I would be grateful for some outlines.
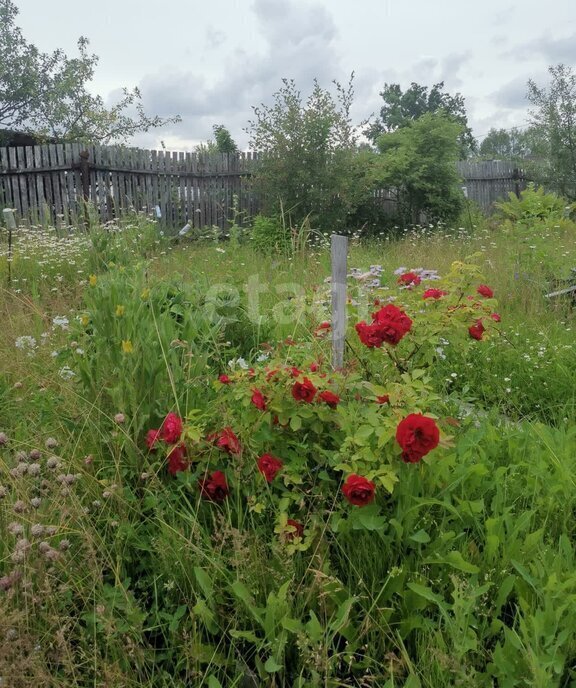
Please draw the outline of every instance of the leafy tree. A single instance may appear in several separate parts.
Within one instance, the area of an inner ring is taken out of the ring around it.
[[[477,147],[471,130],[468,125],[464,99],[462,95],[457,93],[453,96],[443,90],[444,82],[435,83],[430,90],[426,87],[413,82],[409,88],[403,92],[399,84],[385,84],[380,94],[385,103],[380,110],[379,118],[369,126],[365,134],[375,144],[380,134],[392,132],[408,126],[426,113],[443,114],[449,119],[461,125],[461,132],[459,136],[460,148],[460,157],[464,158]]]
[[[399,222],[417,224],[423,212],[428,221],[452,221],[459,215],[463,202],[459,176],[455,164],[459,157],[462,126],[443,113],[425,113],[406,126],[380,136],[376,141],[380,154],[378,164],[374,169],[375,179],[381,188],[395,189],[397,197]]]
[[[358,154],[355,130],[350,117],[350,109],[353,99],[352,75],[347,89],[336,83],[336,96],[324,89],[315,80],[311,96],[304,102],[293,80],[283,80],[283,85],[273,97],[273,104],[253,108],[254,116],[248,127],[251,148],[261,155],[254,177],[255,187],[261,196],[264,213],[269,214],[288,213],[293,224],[301,224],[308,216],[314,227],[325,229],[341,229],[346,227],[351,216],[372,191],[365,184],[366,170],[358,165]]]
[[[134,134],[178,121],[178,117],[164,119],[157,116],[150,117],[145,114],[141,102],[141,95],[138,89],[125,89],[118,103],[108,109],[101,97],[92,95],[87,89],[87,84],[92,80],[99,57],[88,52],[88,39],[81,37],[78,41],[78,56],[70,59],[61,49],[49,54],[40,52],[36,47],[28,43],[15,23],[18,11],[12,0],[0,0],[0,126],[13,129],[22,129],[35,135],[61,141],[100,142],[125,141]]]
[[[548,187],[571,199],[576,198],[576,75],[571,67],[560,64],[548,68],[551,79],[549,87],[540,87],[532,79],[528,83],[528,99],[533,108],[530,112],[533,125],[540,132],[546,153],[546,164],[541,168],[542,177]]]
[[[214,138],[216,146],[217,152],[222,153],[234,153],[238,151],[238,148],[228,129],[223,124],[213,125]]]

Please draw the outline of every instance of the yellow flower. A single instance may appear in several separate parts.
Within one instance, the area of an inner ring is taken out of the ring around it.
[[[123,316],[125,312],[125,307],[122,305],[117,305],[115,314],[119,317]]]
[[[150,292],[151,291],[147,288],[143,290],[140,296],[141,299],[145,301],[148,300]]]
[[[89,279],[89,283],[92,287],[96,286],[97,280],[97,276],[95,275],[90,275]]]
[[[133,346],[131,340],[122,340],[122,352],[128,354],[134,353],[133,352]]]
[[[89,323],[90,320],[88,315],[83,315],[81,318],[81,323],[83,327],[87,327]]]

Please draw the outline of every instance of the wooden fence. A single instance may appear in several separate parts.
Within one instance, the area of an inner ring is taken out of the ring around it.
[[[163,224],[182,228],[186,223],[195,228],[217,226],[224,229],[231,216],[235,195],[238,210],[251,215],[258,211],[254,195],[245,181],[257,156],[250,153],[206,155],[191,153],[146,150],[113,146],[82,146],[78,144],[56,144],[40,146],[0,148],[0,206],[16,208],[20,219],[33,223],[73,225],[86,219],[90,213],[95,213],[99,222],[106,222],[131,209],[153,213]]]
[[[463,161],[456,164],[463,181],[463,188],[467,197],[478,204],[484,212],[489,213],[493,210],[493,202],[508,197],[508,193],[512,192],[518,195],[527,187],[528,179],[525,170],[512,163],[504,161],[493,161],[473,162]]]
[[[250,217],[258,212],[259,204],[248,182],[257,154],[250,153],[205,155],[192,153],[146,150],[114,146],[82,146],[78,144],[52,144],[39,146],[0,148],[0,207],[15,207],[21,221],[62,226],[79,224],[93,212],[97,221],[104,223],[131,209],[155,214],[164,225],[178,228],[188,224],[193,228],[217,226],[225,230],[232,215],[233,199],[237,198],[237,209]],[[527,185],[524,171],[505,161],[474,162],[459,162],[458,167],[468,198],[478,203],[485,212],[490,212],[494,201],[511,191],[518,193]],[[375,202],[392,214],[395,210],[394,193],[382,190],[375,192]]]

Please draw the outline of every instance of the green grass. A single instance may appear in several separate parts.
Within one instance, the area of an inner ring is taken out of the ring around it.
[[[452,262],[474,255],[498,301],[504,337],[481,342],[466,353],[449,347],[428,374],[453,422],[454,446],[418,466],[400,466],[400,482],[393,496],[378,495],[382,525],[373,530],[333,531],[333,508],[317,513],[306,499],[306,517],[315,524],[304,551],[292,551],[276,534],[272,495],[261,515],[235,492],[222,506],[207,508],[187,480],[171,480],[142,442],[145,430],[178,403],[182,412],[216,403],[215,378],[238,355],[250,361],[263,352],[260,344],[305,336],[324,316],[330,253],[323,247],[286,259],[257,255],[248,246],[167,244],[154,237],[155,227],[135,226],[118,235],[97,234],[71,265],[66,250],[55,256],[54,243],[17,244],[11,289],[6,288],[6,265],[0,261],[0,429],[10,440],[0,451],[0,578],[5,575],[0,593],[0,677],[13,688],[35,685],[77,687],[292,686],[369,687],[526,686],[568,688],[576,685],[576,570],[574,558],[576,501],[576,370],[574,346],[575,313],[566,302],[552,303],[544,298],[554,276],[564,277],[576,263],[576,226],[563,221],[559,227],[483,225],[474,232],[428,229],[393,240],[350,245],[349,266],[363,269],[381,263],[388,285],[396,268],[434,268],[444,275]],[[92,368],[81,362],[92,330],[98,332]],[[15,348],[16,339],[34,336],[35,349]],[[258,311],[248,295],[257,278],[260,287]],[[136,353],[124,356],[119,343],[130,339]],[[69,330],[53,323],[56,316],[67,316]],[[66,365],[77,375],[67,380]]]

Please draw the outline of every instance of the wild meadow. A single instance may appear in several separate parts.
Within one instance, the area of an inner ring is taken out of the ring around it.
[[[347,337],[344,369],[331,369],[330,254],[325,237],[289,235],[281,246],[255,242],[248,229],[193,242],[166,237],[151,219],[135,215],[117,224],[63,233],[47,228],[21,228],[16,232],[9,284],[5,234],[0,247],[0,685],[11,687],[321,687],[438,688],[448,686],[569,688],[576,685],[576,317],[571,298],[546,298],[576,266],[576,223],[561,213],[517,214],[495,218],[464,216],[459,227],[426,226],[379,236],[350,238]]]

